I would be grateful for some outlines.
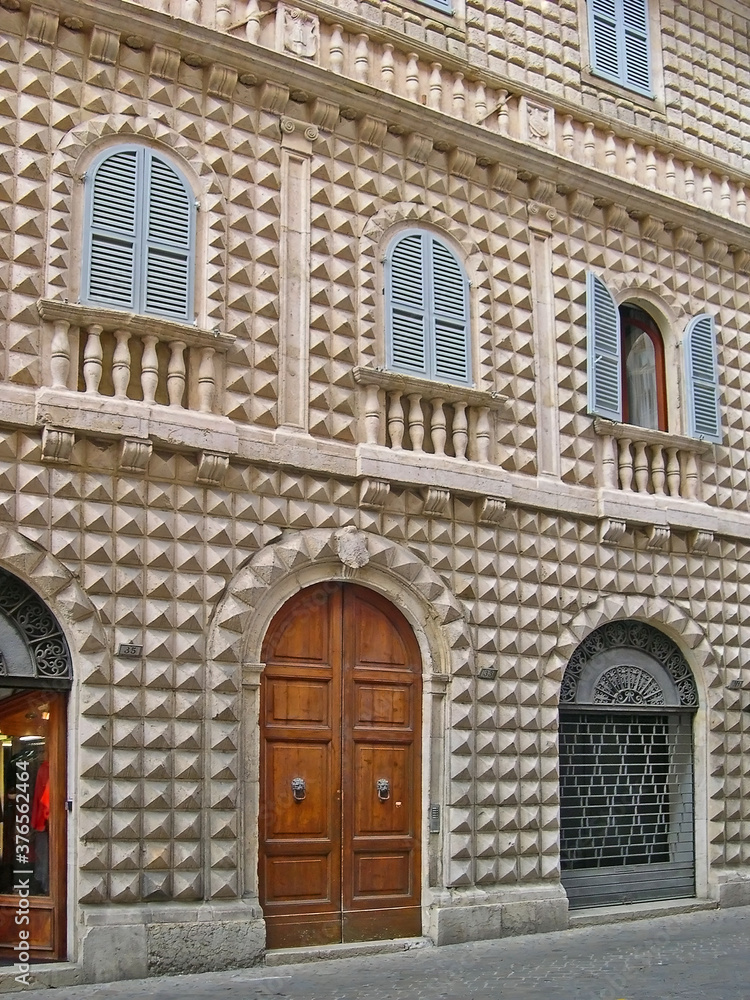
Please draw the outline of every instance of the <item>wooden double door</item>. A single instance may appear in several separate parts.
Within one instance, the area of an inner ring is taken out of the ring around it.
[[[421,662],[415,636],[400,611],[382,597],[360,586],[327,582],[298,592],[276,615],[269,628],[263,648],[264,673],[261,688],[260,815],[259,885],[269,948],[275,948],[411,936],[421,934],[420,785]]]

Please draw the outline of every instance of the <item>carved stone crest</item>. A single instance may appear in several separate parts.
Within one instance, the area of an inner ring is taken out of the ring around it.
[[[279,4],[277,11],[277,46],[281,51],[290,53],[301,58],[317,60],[319,52],[319,19],[315,15],[295,7]]]
[[[368,550],[366,536],[352,525],[338,531],[335,536],[335,542],[339,558],[346,570],[350,571],[345,575],[352,575],[367,564],[370,558],[370,554]]]
[[[519,102],[522,136],[525,140],[530,141],[553,148],[555,141],[555,130],[554,109],[522,97]]]

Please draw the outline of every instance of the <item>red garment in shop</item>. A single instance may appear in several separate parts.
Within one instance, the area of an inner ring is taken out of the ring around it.
[[[41,763],[36,777],[31,814],[31,825],[34,830],[43,831],[46,827],[49,817],[50,810],[49,805],[50,801],[49,780],[49,762],[45,760]]]

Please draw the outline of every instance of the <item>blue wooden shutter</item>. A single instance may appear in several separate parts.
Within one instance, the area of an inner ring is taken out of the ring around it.
[[[86,236],[86,251],[82,285],[84,300],[124,309],[136,309],[136,249],[138,226],[139,159],[137,150],[129,148],[117,151],[103,160],[92,172],[88,197],[88,230]]]
[[[194,209],[193,198],[182,178],[167,162],[149,151],[146,183],[143,312],[191,321],[192,292]]]
[[[720,420],[717,351],[714,321],[712,315],[704,314],[692,319],[687,329],[685,337],[685,357],[688,435],[717,443],[721,442],[722,436]]]
[[[587,329],[588,351],[588,412],[618,422],[622,420],[622,391],[620,319],[617,305],[608,289],[596,275],[589,271],[587,275]]]
[[[436,379],[465,384],[470,381],[468,290],[464,270],[450,249],[437,239],[430,237],[431,249],[430,257],[432,284],[431,307],[432,321],[431,325],[434,336],[432,373]]]
[[[589,0],[589,23],[591,68],[594,73],[645,95],[651,96],[650,47],[648,25],[648,0]]]
[[[590,58],[593,71],[617,81],[621,81],[618,47],[618,25],[616,0],[590,0],[589,9]]]
[[[426,340],[427,322],[425,268],[425,233],[410,233],[395,242],[390,251],[387,263],[386,278],[386,308],[388,316],[388,367],[405,372],[427,375],[427,359]]]
[[[623,66],[626,85],[645,94],[651,94],[651,81],[649,48],[648,13],[647,0],[622,0],[623,12],[622,34],[624,50],[623,55]]]
[[[444,12],[451,13],[452,11],[452,0],[421,0],[422,3],[433,8]]]

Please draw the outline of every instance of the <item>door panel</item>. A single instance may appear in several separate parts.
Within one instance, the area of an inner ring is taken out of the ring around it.
[[[420,934],[420,737],[421,663],[415,638],[402,614],[382,597],[360,587],[328,583],[301,591],[279,612],[269,628],[262,655],[266,666],[261,688],[261,753],[260,888],[269,948]],[[291,786],[294,778],[305,780],[304,795],[298,786],[296,800]]]

